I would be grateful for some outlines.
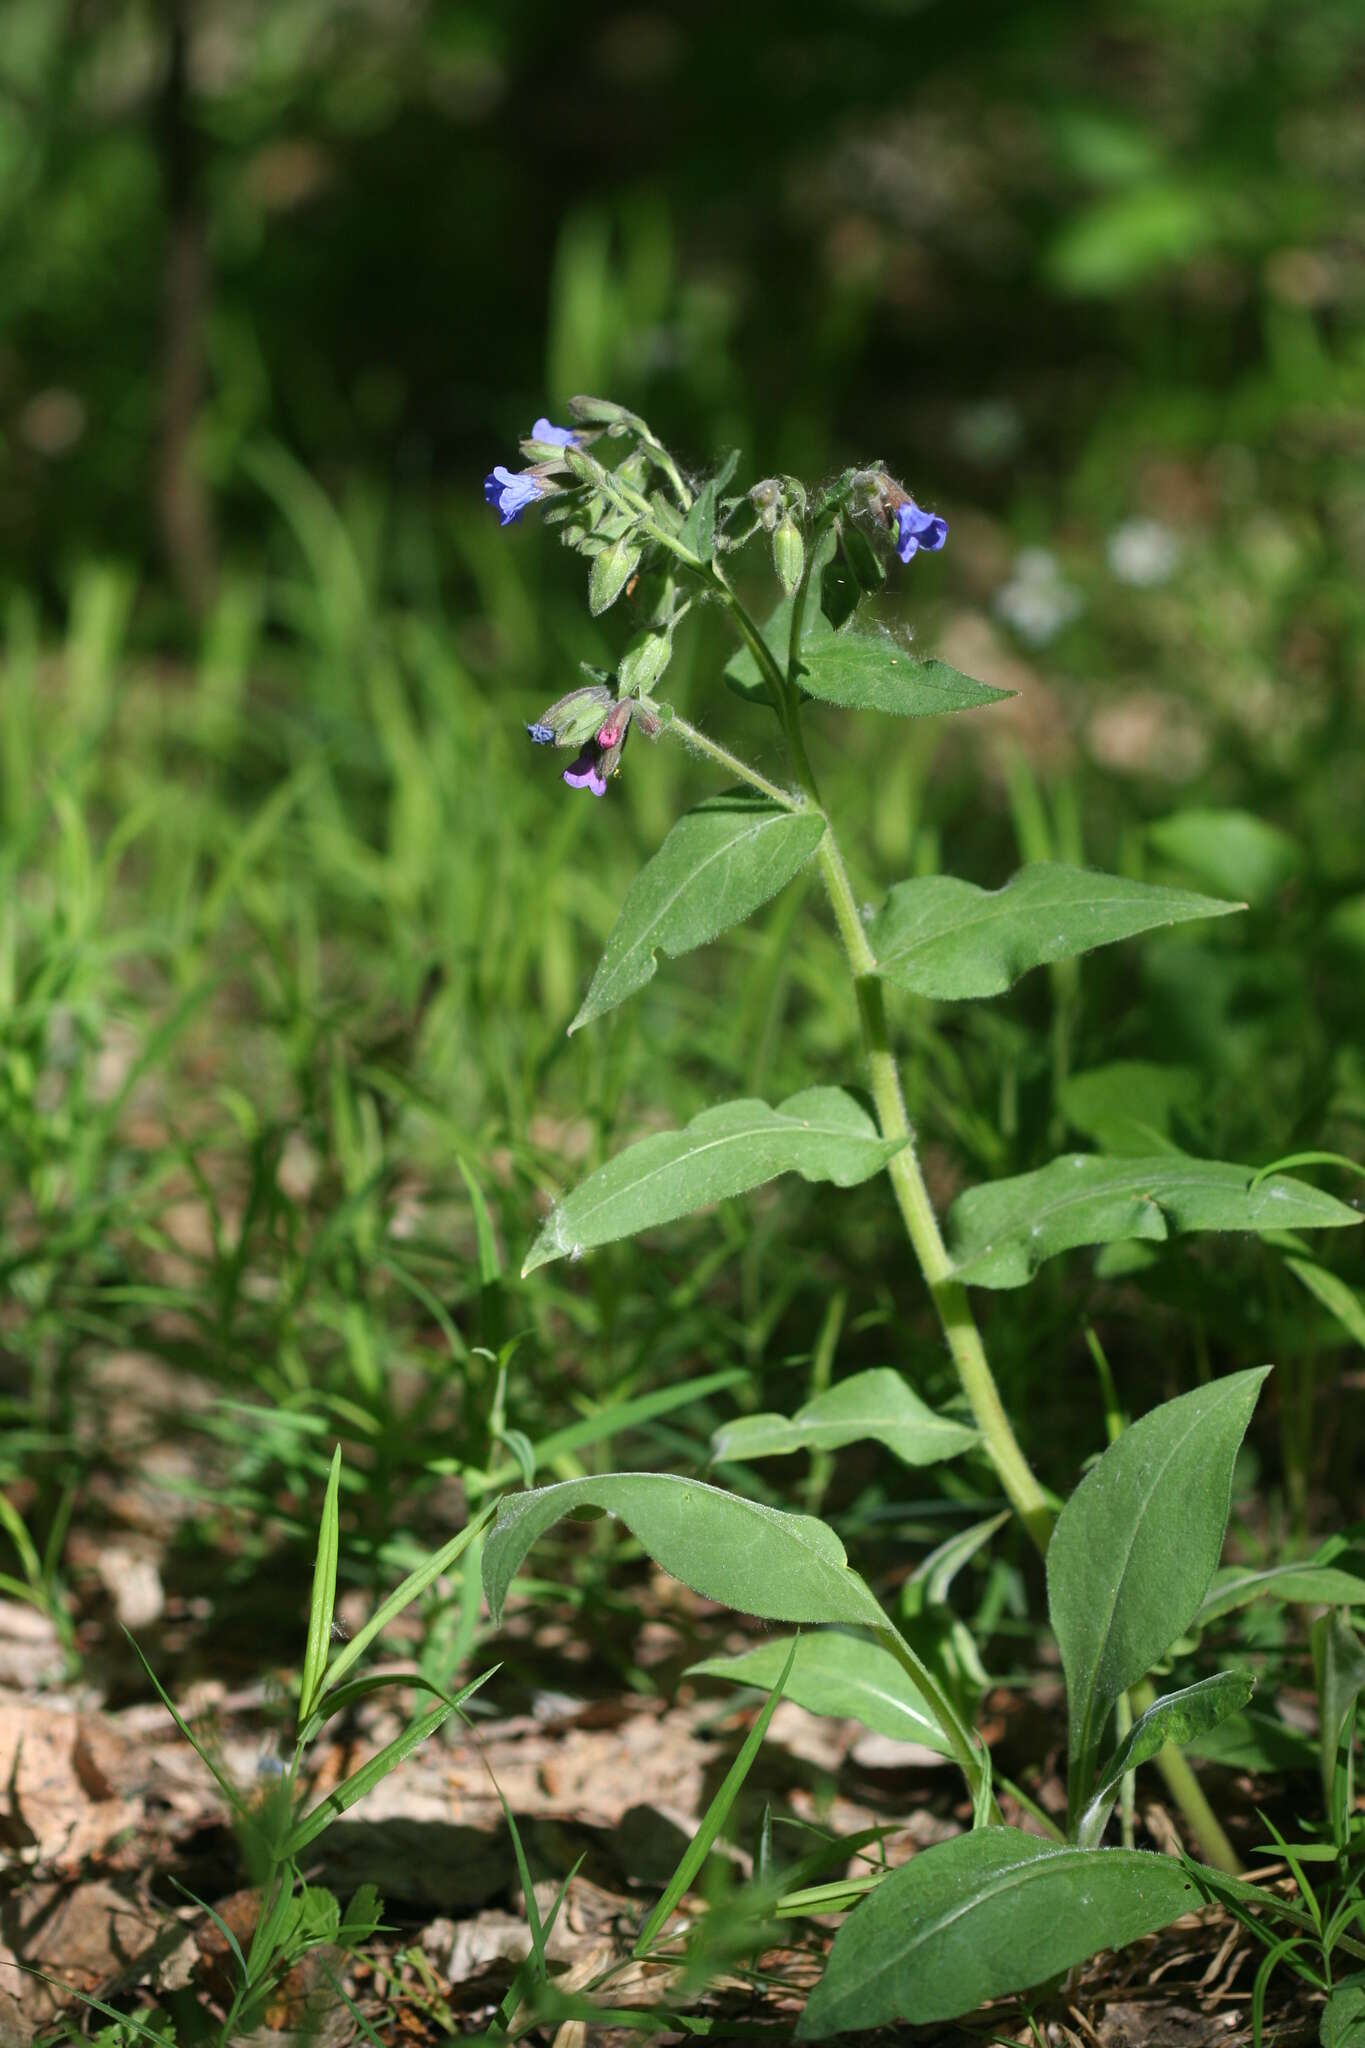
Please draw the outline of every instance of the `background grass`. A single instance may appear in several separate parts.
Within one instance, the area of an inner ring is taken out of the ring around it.
[[[948,551],[897,580],[883,610],[964,669],[1020,690],[1010,707],[942,724],[812,719],[863,892],[938,866],[994,886],[1023,858],[1061,857],[1248,897],[1249,913],[1057,969],[991,1006],[893,1005],[935,1195],[1116,1137],[1134,1077],[1076,1080],[1121,1059],[1178,1069],[1137,1112],[1190,1150],[1256,1164],[1311,1147],[1358,1154],[1365,1115],[1365,482],[1362,40],[1353,5],[910,7],[893,0],[738,8],[208,1],[103,8],[12,0],[0,68],[0,578],[4,607],[0,751],[0,1478],[35,1547],[30,1574],[111,1686],[135,1685],[92,1597],[91,1543],[138,1518],[164,1535],[170,1606],[148,1656],[245,1670],[295,1653],[330,1447],[346,1443],[344,1572],[378,1584],[442,1537],[509,1454],[492,1440],[499,1348],[509,1342],[504,1421],[533,1441],[621,1402],[735,1367],[746,1378],[555,1458],[547,1470],[702,1464],[718,1420],[803,1397],[821,1328],[837,1338],[837,1372],[894,1362],[940,1401],[952,1376],[880,1183],[833,1203],[797,1184],[521,1282],[515,1276],[547,1201],[632,1135],[729,1096],[854,1077],[857,1036],[832,937],[802,887],[591,1031],[564,1036],[631,873],[710,778],[680,750],[636,744],[606,804],[571,801],[522,726],[618,639],[585,615],[578,567],[532,524],[500,532],[479,487],[535,416],[587,388],[639,405],[692,466],[738,443],[752,476],[881,457],[953,525]],[[1225,1370],[1278,1362],[1247,1466],[1253,1544],[1357,1513],[1359,1351],[1271,1248],[1213,1238],[1145,1260],[1060,1260],[1027,1295],[985,1297],[986,1336],[1030,1457],[1061,1490],[1103,1438],[1103,1399],[1084,1333],[1097,1327],[1129,1412]],[[903,1474],[869,1453],[841,1463],[825,1506],[868,1565],[889,1574],[996,1493],[984,1466],[905,1495]],[[668,679],[678,705],[772,765],[772,734],[721,688],[722,622],[703,614]],[[435,1669],[468,1644],[460,1608],[432,1602],[425,1621]],[[1161,822],[1210,809],[1250,818],[1231,855],[1207,826]],[[611,1603],[600,1544],[571,1548],[589,1602]],[[993,1620],[1017,1597],[1016,1565],[979,1566]],[[786,1499],[788,1467],[721,1476]],[[1360,1285],[1353,1242],[1321,1252]]]

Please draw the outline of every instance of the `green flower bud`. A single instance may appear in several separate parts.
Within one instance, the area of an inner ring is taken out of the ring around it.
[[[602,684],[577,687],[546,709],[528,731],[537,744],[552,744],[559,747],[577,747],[597,733],[612,710],[616,701],[611,690]]]
[[[642,549],[631,534],[624,534],[610,543],[593,561],[589,582],[589,601],[591,613],[596,616],[608,609],[618,598],[638,566]]]
[[[777,527],[773,535],[772,549],[774,568],[784,593],[788,597],[792,597],[800,584],[804,568],[805,553],[802,535],[789,515]]]
[[[576,419],[606,425],[621,423],[635,424],[637,417],[628,409],[614,402],[585,395],[579,395],[570,399],[569,408]]]
[[[761,522],[769,531],[773,531],[783,510],[783,494],[779,481],[774,478],[766,478],[753,485],[748,494],[751,503]]]
[[[647,693],[665,672],[671,656],[671,641],[667,633],[645,632],[636,636],[628,646],[620,662],[618,672],[621,691],[626,694]]]

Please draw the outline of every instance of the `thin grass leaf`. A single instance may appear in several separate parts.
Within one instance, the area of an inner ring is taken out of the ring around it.
[[[282,1853],[286,1858],[293,1859],[337,1818],[355,1804],[441,1726],[453,1709],[443,1701],[416,1722],[330,1793],[299,1822],[284,1843]]]
[[[496,1511],[496,1503],[490,1503],[450,1541],[409,1575],[347,1643],[333,1661],[322,1682],[321,1695],[329,1694],[377,1636],[415,1599],[458,1558],[473,1539],[486,1525]]]
[[[324,1671],[330,1645],[339,1558],[339,1515],[338,1498],[341,1468],[341,1446],[335,1446],[320,1521],[306,1645],[301,1678],[297,1725],[300,1732],[311,1714]]]
[[[482,1287],[493,1286],[501,1279],[502,1264],[490,1213],[481,1186],[462,1156],[457,1155],[456,1162],[469,1194],[475,1227],[479,1280]]]
[[[246,1815],[246,1804],[239,1793],[192,1731],[161,1684],[154,1671],[131,1632],[125,1628],[123,1632],[134,1650],[158,1696],[172,1718],[178,1730],[208,1769],[222,1792],[232,1812],[241,1819]]]
[[[773,1909],[778,1917],[787,1918],[844,1910],[845,1904],[852,1905],[882,1882],[886,1873],[880,1872],[865,1877],[835,1880],[825,1884],[809,1887],[783,1894]]]
[[[171,1884],[208,1916],[220,1932],[241,1970],[244,1984],[247,1978],[247,1961],[236,1936],[229,1925],[209,1904],[172,1874],[168,1873]]]
[[[648,1952],[655,1938],[702,1867],[756,1758],[779,1700],[783,1696],[795,1658],[799,1637],[794,1639],[777,1683],[709,1807],[658,1903],[648,1918],[631,1954],[638,1960]]]
[[[23,1567],[31,1591],[26,1597],[39,1596],[43,1576],[38,1554],[27,1529],[16,1509],[4,1494],[0,1492],[0,1524],[9,1535]]]
[[[1341,1326],[1361,1348],[1365,1350],[1365,1299],[1335,1273],[1308,1259],[1290,1256],[1286,1258],[1286,1264],[1300,1282],[1336,1319]]]
[[[389,1687],[408,1687],[426,1693],[443,1702],[453,1710],[457,1710],[501,1668],[501,1664],[496,1664],[452,1695],[418,1671],[375,1674],[328,1692],[315,1709],[306,1728],[300,1736],[300,1743],[311,1741],[326,1722],[364,1698]]]
[[[73,1997],[86,2007],[101,2014],[122,2027],[130,2028],[140,2037],[154,2044],[154,2048],[167,2048],[170,2038],[163,2032],[157,2031],[131,2014],[123,2012],[96,1996],[82,1991],[61,1979],[30,1964],[19,1965],[26,1972],[59,1991],[65,1999]]]

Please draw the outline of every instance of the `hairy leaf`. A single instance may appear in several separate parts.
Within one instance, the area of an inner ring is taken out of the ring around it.
[[[770,1620],[800,1623],[826,1622],[879,1623],[882,1613],[864,1583],[847,1565],[844,1549],[834,1532],[815,1518],[786,1513],[674,1474],[617,1474],[568,1481],[503,1500],[483,1553],[484,1589],[495,1622],[500,1618],[508,1586],[536,1540],[565,1516],[591,1506],[619,1517],[660,1567],[704,1597]]]
[[[651,1136],[628,1148],[578,1186],[552,1213],[526,1258],[523,1275],[548,1262],[670,1221],[793,1170],[810,1182],[829,1181],[846,1188],[870,1177],[900,1148],[902,1140],[882,1140],[870,1115],[850,1096],[836,1088],[820,1087],[801,1091],[774,1108],[759,1100],[741,1099],[701,1112],[683,1130]]]
[[[941,1000],[987,997],[1004,992],[1026,972],[1043,964],[1072,957],[1158,927],[1227,914],[1242,905],[1059,864],[1041,862],[1023,868],[999,890],[989,891],[945,874],[894,886],[868,934],[882,978],[916,993]]]
[[[1126,1429],[1083,1478],[1058,1518],[1046,1557],[1049,1609],[1067,1681],[1073,1813],[1086,1793],[1107,1718],[1120,1693],[1141,1679],[1192,1621],[1217,1566],[1227,1522],[1234,1462],[1268,1366],[1228,1376],[1159,1406]]]
[[[1176,1235],[1201,1230],[1254,1232],[1354,1225],[1363,1220],[1355,1210],[1309,1184],[1279,1173],[1255,1185],[1252,1168],[1168,1154],[1141,1159],[1071,1153],[1037,1171],[973,1188],[957,1199],[947,1219],[950,1245],[959,1278],[972,1285],[996,1288],[1022,1287],[1044,1261],[1068,1249],[1129,1239],[1163,1240]]]
[[[1217,1674],[1158,1699],[1136,1720],[1121,1743],[1100,1771],[1098,1785],[1078,1823],[1075,1836],[1081,1847],[1097,1847],[1124,1775],[1154,1757],[1168,1742],[1181,1746],[1210,1731],[1246,1706],[1256,1683],[1251,1673],[1230,1671]]]
[[[978,1440],[976,1429],[940,1415],[925,1405],[896,1371],[882,1367],[854,1375],[814,1398],[789,1418],[769,1413],[746,1416],[724,1425],[712,1435],[712,1459],[752,1459],[790,1454],[802,1449],[833,1450],[867,1438],[881,1443],[908,1466],[926,1465],[957,1456]]]
[[[1311,1561],[1251,1571],[1236,1566],[1217,1572],[1192,1624],[1198,1629],[1262,1596],[1288,1604],[1354,1606],[1365,1605],[1365,1579],[1330,1565],[1316,1565]]]
[[[947,1757],[953,1753],[930,1710],[894,1655],[877,1641],[836,1630],[823,1630],[800,1637],[794,1665],[786,1686],[786,1696],[812,1713],[856,1719],[872,1730],[893,1740],[919,1744]],[[689,1676],[711,1676],[766,1690],[772,1688],[783,1670],[790,1639],[775,1637],[740,1655],[709,1658],[690,1667]]]
[[[851,630],[803,647],[800,686],[809,696],[834,705],[914,717],[968,710],[1007,698],[1015,693],[977,682],[936,658],[920,659],[889,637]]]
[[[837,1933],[825,1973],[796,2029],[799,2041],[911,2019],[920,2025],[957,2018],[991,1998],[1035,1986],[1103,1948],[1119,1947],[1163,1926],[1201,1902],[1194,1880],[1181,1864],[1165,1856],[1121,1849],[1087,1850],[1042,1840],[1012,1828],[982,1828],[924,1850],[881,1882]]]
[[[801,652],[801,688],[812,697],[833,704],[910,716],[922,716],[971,709],[1010,697],[1014,692],[979,683],[936,659],[915,657],[889,636],[848,630],[837,633],[824,612],[811,602],[806,611]],[[737,693],[753,700],[766,701],[768,692],[756,660],[747,648],[734,655],[725,671],[726,680]],[[792,611],[792,600],[783,600],[762,627],[763,638],[784,673],[787,667]],[[828,536],[817,555],[814,576],[828,557]]]
[[[785,886],[813,854],[826,828],[822,814],[814,811],[791,812],[751,792],[733,790],[706,800],[676,823],[659,849],[632,881],[587,995],[569,1029],[571,1033],[623,1001],[654,977],[659,950],[673,958],[707,943],[748,916]]]

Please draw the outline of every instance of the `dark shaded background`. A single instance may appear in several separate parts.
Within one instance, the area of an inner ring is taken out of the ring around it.
[[[1347,486],[1361,452],[1365,57],[1353,0],[1296,9],[1249,0],[1210,5],[916,4],[609,6],[398,0],[167,0],[163,6],[10,0],[0,71],[0,401],[4,574],[56,594],[72,562],[97,549],[170,571],[183,596],[202,607],[222,556],[258,546],[270,511],[243,469],[244,450],[275,436],[336,491],[357,475],[439,503],[462,493],[533,413],[586,385],[641,404],[694,460],[741,440],[759,466],[811,470],[874,451],[934,489],[1047,524],[1063,509],[1100,521],[1164,497],[1153,459],[1235,443],[1269,466],[1242,480],[1244,497]]]

